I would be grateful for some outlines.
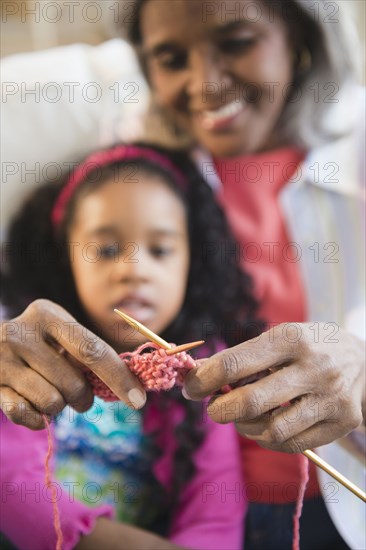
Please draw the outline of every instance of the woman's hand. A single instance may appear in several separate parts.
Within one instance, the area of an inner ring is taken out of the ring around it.
[[[193,399],[202,399],[230,383],[234,388],[230,392],[215,396],[209,401],[208,412],[214,421],[221,423],[235,422],[237,429],[241,435],[257,441],[261,446],[275,450],[289,452],[298,452],[326,444],[347,434],[362,423],[362,409],[365,403],[365,344],[354,336],[340,329],[330,338],[329,323],[301,324],[281,324],[258,337],[213,356],[188,374],[185,380],[184,393]]]
[[[84,327],[77,323],[63,308],[52,302],[40,299],[35,301],[18,317],[2,324],[1,353],[0,406],[7,417],[14,422],[35,429],[45,428],[41,414],[56,415],[68,404],[80,412],[88,410],[93,402],[93,393],[83,373],[83,368],[87,367],[97,375],[124,401],[137,408],[141,408],[145,402],[146,394],[138,380],[121,361],[116,352],[106,343]]]

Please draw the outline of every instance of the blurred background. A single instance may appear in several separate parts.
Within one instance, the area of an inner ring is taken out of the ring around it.
[[[132,3],[127,0],[99,0],[95,1],[83,0],[74,1],[62,0],[0,0],[1,14],[1,57],[16,53],[49,48],[57,46],[79,42],[90,44],[98,44],[110,38],[118,36],[117,22],[128,16],[128,10]],[[360,47],[364,68],[365,64],[365,52],[366,4],[365,0],[340,0],[343,9],[351,15],[360,38]],[[307,0],[315,5],[317,0]]]
[[[118,36],[117,24],[118,16],[123,16],[121,2],[114,0],[101,0],[95,1],[81,0],[77,1],[57,0],[0,0],[1,16],[1,57],[17,53],[45,49],[73,43],[84,43],[94,45],[98,44],[110,38]]]

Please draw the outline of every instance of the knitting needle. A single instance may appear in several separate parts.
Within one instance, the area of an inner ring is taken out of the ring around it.
[[[185,351],[202,344],[204,341],[193,342],[172,348],[171,345],[142,324],[121,311],[117,309],[113,309],[117,314],[124,319],[127,323],[152,341],[166,350],[168,355],[172,355],[181,351]],[[320,458],[317,454],[310,450],[305,450],[303,453],[305,456],[330,475],[359,498],[365,502],[366,502],[366,494],[359,488],[326,462]]]
[[[167,351],[167,355],[172,355],[178,353],[182,351],[186,351],[198,346],[204,343],[204,341],[198,341],[181,345],[174,348],[167,342],[153,332],[142,324],[131,317],[125,313],[117,309],[113,310],[126,321],[132,327],[158,345],[162,347]]]
[[[205,340],[200,340],[202,341],[190,342],[192,343],[183,344],[174,348],[172,348],[166,351],[166,354],[170,356],[180,352],[187,351],[204,344]]]
[[[131,326],[136,330],[158,345],[162,347],[167,350],[173,348],[170,344],[139,322],[117,309],[114,309],[114,312],[118,314],[121,317]]]
[[[349,490],[355,495],[363,501],[366,502],[366,493],[363,491],[334,468],[326,462],[320,458],[317,454],[310,450],[305,450],[302,454],[312,461],[318,466]]]

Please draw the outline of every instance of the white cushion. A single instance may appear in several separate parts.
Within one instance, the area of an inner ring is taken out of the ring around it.
[[[1,147],[2,169],[1,212],[1,234],[3,238],[10,219],[30,190],[48,179],[54,180],[87,153],[97,148],[109,145],[119,140],[129,140],[142,137],[142,115],[146,112],[148,101],[148,89],[139,69],[137,60],[131,47],[121,39],[114,39],[97,46],[79,44],[42,51],[10,56],[2,60],[2,107],[1,128],[2,142]]]

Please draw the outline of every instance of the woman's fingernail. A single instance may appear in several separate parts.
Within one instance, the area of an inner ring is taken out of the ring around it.
[[[191,399],[187,392],[186,391],[185,387],[183,387],[182,390],[182,394],[185,399],[190,400],[191,400]]]
[[[131,389],[128,393],[128,398],[131,403],[134,407],[134,408],[139,409],[143,407],[146,401],[146,394],[143,393],[139,390],[135,388]]]

